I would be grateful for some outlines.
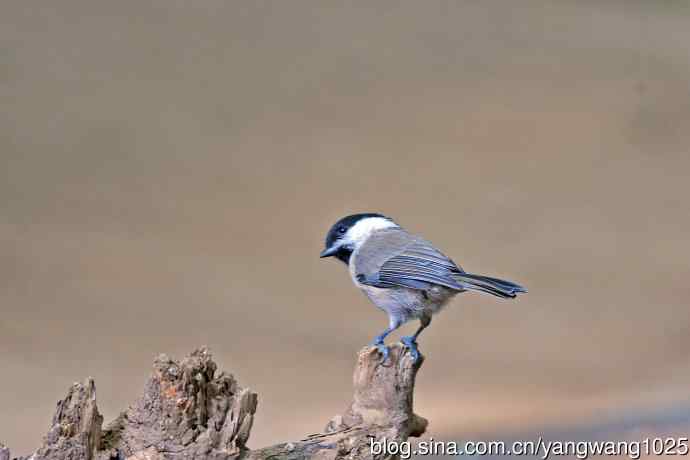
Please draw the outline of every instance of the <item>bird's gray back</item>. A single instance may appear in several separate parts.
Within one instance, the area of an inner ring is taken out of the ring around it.
[[[383,264],[392,258],[402,253],[409,247],[413,245],[418,238],[402,229],[398,228],[390,228],[375,232],[353,253],[351,263],[355,273],[366,275],[377,275]]]
[[[399,286],[425,290],[434,285],[438,285],[457,290],[463,290],[463,286],[456,280],[457,275],[463,273],[462,269],[425,239],[397,228],[378,231],[371,235],[353,255],[351,270],[353,277],[358,277],[360,282],[374,286],[383,287]]]

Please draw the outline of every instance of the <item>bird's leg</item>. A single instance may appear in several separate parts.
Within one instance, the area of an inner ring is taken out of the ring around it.
[[[431,321],[431,316],[423,315],[420,319],[420,326],[412,336],[405,336],[401,337],[401,341],[410,351],[415,362],[418,360],[420,355],[418,350],[417,343],[417,339],[421,332],[427,327],[428,327]]]
[[[383,357],[382,362],[383,364],[387,361],[389,354],[389,350],[384,341],[387,336],[401,325],[401,321],[391,318],[389,326],[384,332],[375,337],[371,344],[371,345],[376,347]]]

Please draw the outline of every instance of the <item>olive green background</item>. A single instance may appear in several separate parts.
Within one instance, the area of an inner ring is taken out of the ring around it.
[[[207,343],[221,366],[261,395],[251,443],[255,447],[316,432],[349,401],[355,352],[386,326],[388,320],[353,287],[342,265],[318,258],[325,232],[335,219],[352,212],[381,211],[429,239],[468,270],[523,282],[531,293],[511,302],[470,293],[458,297],[421,337],[420,346],[427,359],[417,381],[416,412],[431,419],[429,435],[440,438],[584,424],[618,414],[673,409],[687,402],[690,379],[690,255],[688,197],[690,193],[690,7],[683,1],[244,2],[222,1],[8,1],[0,6],[0,436],[17,454],[32,451],[48,428],[55,402],[73,381],[94,376],[101,410],[109,421],[140,393],[154,357],[162,351],[177,357]]]

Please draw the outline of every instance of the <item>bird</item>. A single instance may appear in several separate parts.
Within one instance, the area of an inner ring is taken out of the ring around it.
[[[432,318],[457,294],[468,291],[475,291],[494,295],[500,298],[514,298],[519,294],[528,292],[526,288],[513,282],[493,277],[468,273],[428,241],[405,230],[392,219],[378,213],[369,212],[349,215],[338,220],[329,230],[326,235],[324,248],[320,254],[321,258],[333,257],[347,265],[353,282],[369,299],[375,306],[387,313],[389,320],[389,326],[370,343],[381,353],[384,364],[389,357],[389,349],[385,344],[386,337],[405,323],[415,319],[419,320],[420,324],[414,335],[401,337],[401,341],[411,354],[413,361],[417,362],[420,356],[417,341],[421,332],[430,325]]]

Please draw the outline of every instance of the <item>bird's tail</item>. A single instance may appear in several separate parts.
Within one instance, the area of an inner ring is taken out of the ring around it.
[[[519,293],[526,293],[527,289],[513,282],[487,276],[464,273],[457,273],[454,277],[465,289],[488,293],[503,298],[514,298]]]

